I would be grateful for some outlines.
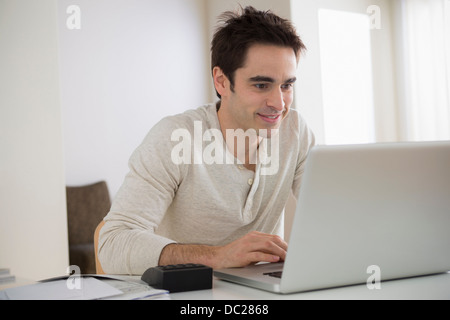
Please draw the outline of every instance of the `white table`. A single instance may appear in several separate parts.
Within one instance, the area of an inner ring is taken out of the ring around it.
[[[369,290],[365,284],[336,288],[284,295],[272,293],[235,284],[214,278],[213,283],[213,289],[169,294],[171,300],[306,300],[310,299],[319,300],[330,300],[363,299],[367,300],[412,299],[424,300],[431,299],[436,300],[441,299],[450,300],[450,273],[418,277],[381,282],[381,289]],[[35,281],[19,278],[14,282],[0,285],[0,290],[12,287],[20,286],[35,283]]]
[[[365,284],[330,289],[283,295],[263,291],[231,283],[214,278],[213,285],[213,289],[170,294],[171,300],[272,300],[276,299],[287,300],[314,299],[320,300],[325,299],[339,300],[344,299],[363,299],[367,300],[390,299],[417,299],[421,300],[430,299],[441,299],[450,300],[450,273],[418,277],[381,282],[381,289],[369,290]]]

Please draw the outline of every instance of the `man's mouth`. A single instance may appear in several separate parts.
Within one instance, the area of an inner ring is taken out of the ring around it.
[[[270,123],[274,123],[278,122],[282,115],[283,114],[262,114],[258,113],[258,116],[264,121]]]

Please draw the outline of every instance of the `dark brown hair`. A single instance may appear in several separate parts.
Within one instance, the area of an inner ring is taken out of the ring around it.
[[[231,83],[231,88],[233,91],[234,83],[234,74],[237,69],[243,67],[249,47],[255,44],[262,44],[275,45],[285,47],[291,47],[298,59],[300,55],[306,48],[291,22],[276,15],[270,11],[258,11],[253,7],[249,6],[244,9],[240,8],[242,13],[229,11],[223,13],[218,19],[223,24],[218,27],[214,35],[211,45],[211,70],[215,67],[220,67]],[[220,94],[216,92],[217,96],[221,98]]]

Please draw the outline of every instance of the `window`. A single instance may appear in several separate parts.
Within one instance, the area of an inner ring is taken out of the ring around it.
[[[403,63],[403,114],[406,130],[405,139],[418,141],[423,140],[450,140],[450,0],[442,0],[425,1],[417,0],[401,1],[402,9],[403,28],[402,32],[403,40],[403,57],[399,63]]]
[[[375,142],[372,61],[371,55],[370,24],[369,16],[364,14],[326,9],[319,9],[319,36],[323,105],[324,128],[325,144],[344,144],[367,143]]]

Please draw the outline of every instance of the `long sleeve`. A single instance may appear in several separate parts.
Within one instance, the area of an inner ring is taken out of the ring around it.
[[[176,241],[155,234],[155,231],[163,218],[174,197],[183,175],[183,165],[176,165],[170,160],[172,147],[170,126],[168,120],[163,120],[152,129],[142,143],[132,155],[129,161],[130,170],[116,196],[110,211],[105,220],[105,224],[101,231],[99,238],[99,259],[105,272],[115,274],[142,274],[148,267],[157,265],[161,251],[167,245]]]

